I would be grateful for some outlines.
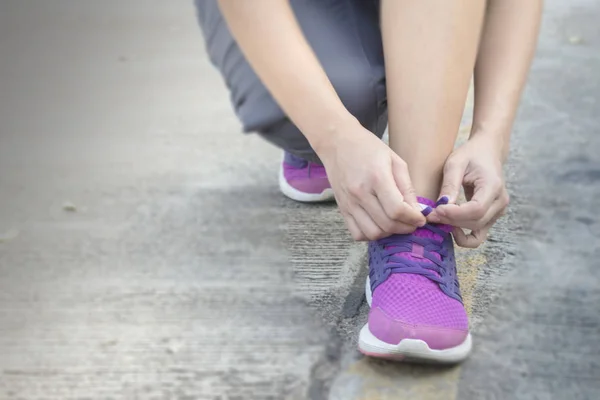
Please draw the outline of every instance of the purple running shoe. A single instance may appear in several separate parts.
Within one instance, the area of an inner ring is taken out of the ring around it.
[[[462,361],[469,355],[472,345],[467,316],[462,300],[457,277],[451,226],[428,224],[411,234],[395,235],[369,243],[369,260],[370,270],[366,288],[367,300],[371,308],[367,324],[360,330],[359,349],[364,355],[398,360],[431,361],[445,363],[454,363]],[[420,198],[421,203],[434,207],[434,202]]]
[[[324,167],[315,163],[310,162],[285,151],[279,177],[279,186],[283,194],[292,199],[301,202],[322,202],[334,200],[334,194],[327,177],[326,172]]]

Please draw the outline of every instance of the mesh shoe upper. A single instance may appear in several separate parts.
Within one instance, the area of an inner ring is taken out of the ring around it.
[[[373,296],[371,312],[369,318],[369,329],[379,339],[389,343],[397,343],[404,338],[413,338],[425,340],[431,348],[445,348],[460,344],[468,333],[468,320],[462,301],[456,273],[453,242],[450,233],[451,227],[445,226],[426,225],[410,235],[396,235],[369,243],[370,280]]]
[[[326,189],[332,188],[326,175],[325,168],[321,165],[307,161],[290,153],[286,152],[284,157],[283,168],[284,177],[288,184],[297,190],[304,193],[312,193],[316,194],[321,193]]]

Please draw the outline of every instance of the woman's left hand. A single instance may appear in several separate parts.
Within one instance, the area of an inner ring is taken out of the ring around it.
[[[447,160],[443,171],[444,177],[438,206],[427,218],[429,222],[449,224],[455,227],[453,233],[456,243],[462,247],[475,248],[485,241],[489,230],[500,217],[504,214],[509,203],[509,196],[505,186],[505,182],[502,167],[502,151],[497,142],[483,135],[476,135],[452,153]],[[468,202],[456,204],[462,185]],[[463,229],[471,229],[471,234],[466,234]]]

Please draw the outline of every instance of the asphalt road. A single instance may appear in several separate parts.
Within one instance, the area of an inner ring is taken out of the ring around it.
[[[461,284],[474,331],[474,355],[460,367],[407,366],[362,358],[355,350],[356,333],[367,317],[362,291],[366,272],[365,246],[351,242],[334,207],[298,205],[280,196],[275,180],[281,153],[255,137],[242,135],[220,78],[205,58],[191,2],[58,0],[0,1],[0,400],[157,399],[336,399],[345,400],[424,399],[598,399],[600,385],[600,179],[600,3],[593,0],[547,1],[541,40],[514,134],[513,152],[506,169],[513,201],[509,215],[498,225],[484,248],[459,254]],[[461,132],[464,141],[473,105],[468,103]]]

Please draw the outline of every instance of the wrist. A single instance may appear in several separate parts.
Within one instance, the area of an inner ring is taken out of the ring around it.
[[[346,136],[358,128],[362,128],[359,121],[350,113],[346,111],[338,114],[334,113],[318,118],[313,119],[314,126],[308,127],[303,131],[314,151],[321,157],[333,149],[339,141],[340,136],[344,135]]]
[[[469,141],[476,141],[479,143],[483,143],[485,148],[503,163],[505,162],[508,156],[509,148],[509,135],[494,130],[474,129],[470,133]]]

